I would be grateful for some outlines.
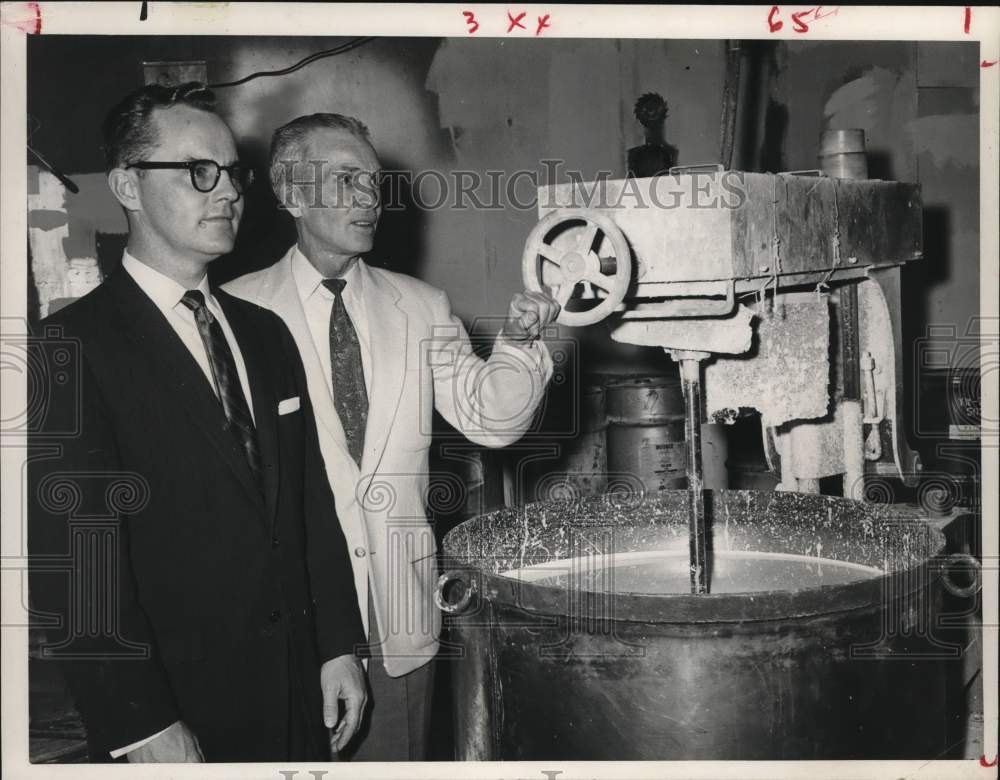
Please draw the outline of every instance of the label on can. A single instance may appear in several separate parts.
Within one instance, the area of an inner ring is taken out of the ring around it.
[[[652,439],[644,439],[641,443],[639,450],[640,469],[647,478],[643,480],[648,486],[658,490],[677,488],[679,481],[686,479],[686,442],[665,442]]]

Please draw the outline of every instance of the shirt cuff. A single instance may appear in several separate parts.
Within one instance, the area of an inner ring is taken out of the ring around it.
[[[517,365],[523,366],[526,359],[529,369],[543,378],[544,382],[548,382],[552,375],[553,367],[549,350],[543,339],[537,338],[529,342],[517,341],[507,338],[501,328],[494,341],[494,349],[490,359],[498,358],[516,361]]]
[[[110,754],[113,759],[116,759],[150,742],[160,736],[175,724],[171,724],[170,726],[142,740],[130,744],[124,747],[111,751]]]
[[[516,347],[523,350],[530,351],[537,349],[537,344],[541,341],[540,337],[528,340],[517,340],[507,337],[502,328],[497,335],[497,342],[501,344]]]

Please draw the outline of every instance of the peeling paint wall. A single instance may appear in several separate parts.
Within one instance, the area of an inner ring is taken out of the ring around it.
[[[31,277],[34,281],[39,311],[30,314],[43,318],[87,291],[94,272],[98,272],[96,233],[124,233],[127,229],[126,218],[108,191],[104,174],[73,175],[72,179],[80,189],[77,194],[70,193],[54,175],[35,166],[29,166],[27,207],[28,237],[31,256]]]
[[[979,348],[963,337],[979,312],[979,155],[978,44],[961,43],[866,43],[798,42],[779,45],[776,70],[771,85],[771,102],[787,109],[787,125],[781,133],[782,165],[785,170],[816,168],[819,137],[823,129],[865,128],[870,177],[920,182],[924,208],[924,259],[904,269],[904,325],[907,347],[933,329],[942,347],[967,353]]]
[[[772,85],[772,100],[788,108],[788,124],[783,136],[784,166],[787,171],[818,168],[818,142],[823,129],[865,128],[869,170],[871,177],[907,181],[916,181],[915,153],[904,128],[916,115],[916,46],[910,43],[814,42],[780,44],[777,73]]]
[[[68,219],[65,204],[65,190],[56,177],[29,166],[27,210],[28,236],[31,253],[31,273],[37,292],[40,317],[48,316],[52,302],[68,296],[68,260],[63,243],[69,235]]]
[[[979,109],[979,69],[978,46],[968,44],[924,43],[917,46],[917,114],[907,128],[917,157],[917,169],[923,192],[927,267],[925,271],[925,317],[928,324],[953,326],[959,344],[954,363],[979,364],[978,345],[968,338],[976,333],[972,318],[978,313],[980,292]]]

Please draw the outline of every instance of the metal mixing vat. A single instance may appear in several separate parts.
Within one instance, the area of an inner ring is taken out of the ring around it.
[[[945,691],[958,668],[952,650],[934,636],[933,617],[941,594],[938,567],[945,540],[931,525],[896,508],[819,495],[706,490],[712,593],[695,595],[687,591],[688,502],[685,491],[666,491],[650,497],[610,495],[501,510],[469,520],[449,533],[443,542],[448,569],[439,582],[438,603],[451,614],[448,652],[462,654],[452,672],[458,758],[468,760],[620,760],[910,758],[939,756],[947,739]]]

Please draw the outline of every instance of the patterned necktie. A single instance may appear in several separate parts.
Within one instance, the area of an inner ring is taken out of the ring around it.
[[[260,454],[257,442],[253,420],[242,389],[234,357],[220,325],[206,305],[203,293],[197,289],[186,292],[180,301],[193,312],[199,333],[206,351],[217,393],[230,428],[241,445],[249,465],[257,481],[258,487],[262,487]]]
[[[360,468],[364,447],[365,431],[368,413],[368,400],[364,378],[360,345],[356,330],[346,310],[342,295],[346,282],[341,279],[325,279],[322,284],[335,295],[331,313],[329,333],[333,396],[336,408],[344,429],[350,454]]]

